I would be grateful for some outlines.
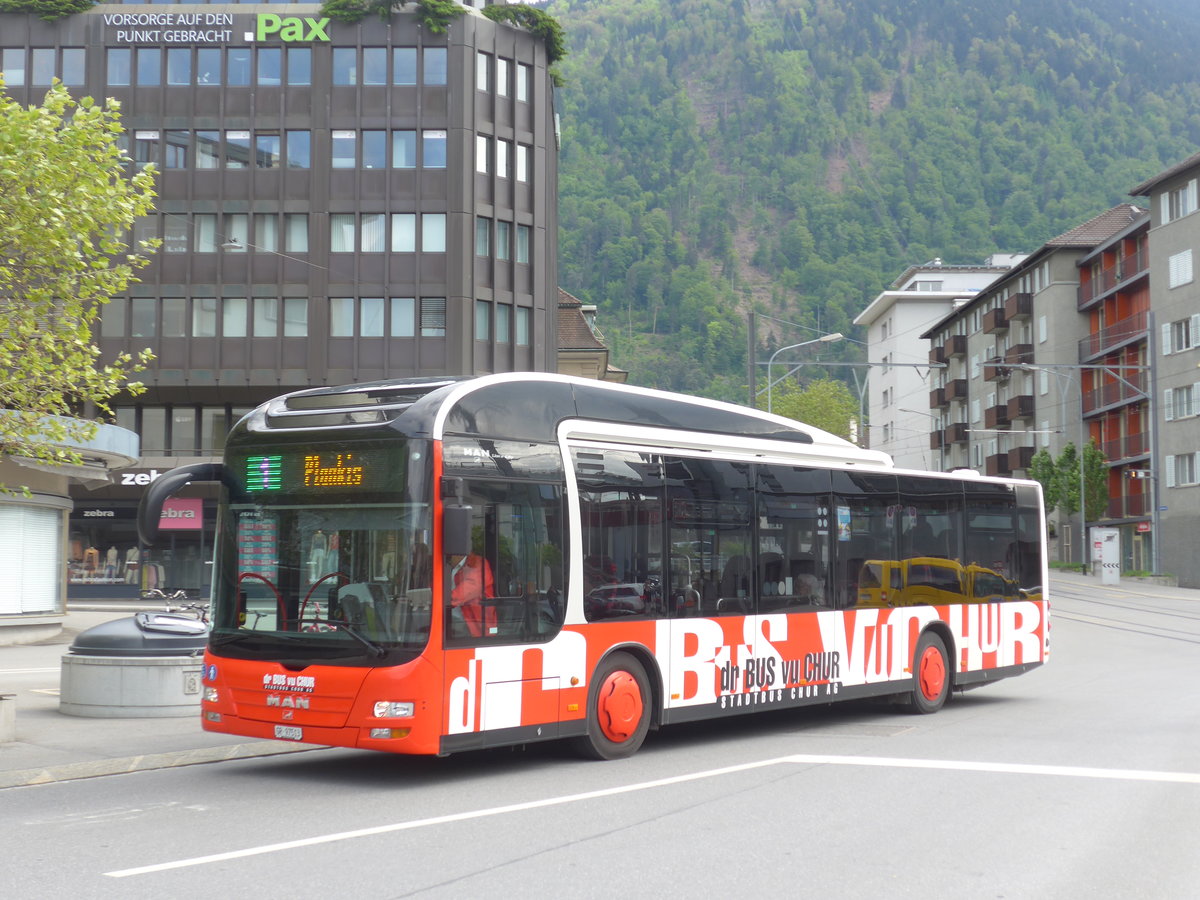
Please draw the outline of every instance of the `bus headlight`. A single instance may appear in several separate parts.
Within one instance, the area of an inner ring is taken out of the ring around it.
[[[410,701],[379,701],[374,704],[374,716],[380,718],[411,718],[414,714],[414,703]]]
[[[219,693],[217,688],[213,687],[205,687],[203,695],[203,699],[208,702],[217,702],[219,698]]]

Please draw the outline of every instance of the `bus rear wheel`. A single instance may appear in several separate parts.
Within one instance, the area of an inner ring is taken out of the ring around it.
[[[945,703],[951,689],[951,675],[946,647],[942,638],[933,632],[927,631],[921,635],[914,654],[913,665],[913,686],[909,702],[911,711],[918,714],[936,713]]]
[[[576,739],[575,748],[586,758],[606,760],[629,757],[640,748],[649,729],[650,717],[650,699],[649,682],[644,668],[638,660],[628,653],[616,652],[607,657],[595,671],[589,691],[587,722],[587,734]]]

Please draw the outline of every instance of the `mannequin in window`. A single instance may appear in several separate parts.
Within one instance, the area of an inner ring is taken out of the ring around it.
[[[90,546],[84,551],[83,560],[83,566],[86,572],[93,573],[100,567],[100,552],[98,548]]]
[[[126,552],[124,566],[124,582],[127,584],[136,584],[138,581],[138,577],[140,565],[140,551],[135,544]]]
[[[117,549],[114,545],[110,545],[105,554],[105,577],[110,578],[115,578],[118,572],[119,560],[119,554]]]

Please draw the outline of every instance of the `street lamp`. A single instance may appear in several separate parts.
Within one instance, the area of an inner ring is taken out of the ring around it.
[[[781,353],[817,343],[831,343],[843,340],[844,336],[841,332],[823,335],[819,338],[779,348],[770,357],[767,364],[768,384],[767,388],[769,413],[773,411],[772,397],[774,382],[771,378],[771,368],[776,357]],[[790,371],[778,381],[782,381],[792,374]]]

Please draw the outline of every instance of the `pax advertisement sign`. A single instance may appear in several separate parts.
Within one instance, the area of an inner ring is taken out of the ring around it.
[[[163,508],[160,519],[160,530],[188,531],[195,530],[203,530],[203,503],[202,499],[182,498],[174,498],[164,502]]]
[[[110,13],[103,16],[104,25],[117,31],[108,38],[119,44],[167,45],[172,44],[223,44],[280,41],[286,43],[330,42],[328,31],[330,19],[260,13],[252,17],[224,12],[192,11]]]

